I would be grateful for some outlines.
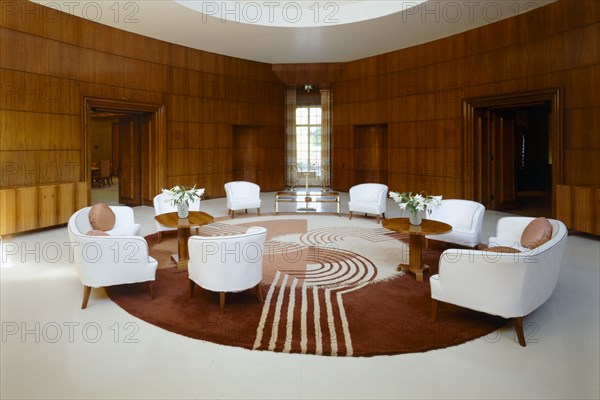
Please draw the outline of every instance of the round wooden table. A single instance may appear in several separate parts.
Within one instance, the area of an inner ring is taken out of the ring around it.
[[[415,274],[417,281],[423,281],[423,271],[430,267],[422,263],[422,249],[423,237],[427,235],[444,234],[452,231],[452,227],[448,224],[436,220],[423,219],[421,225],[411,225],[408,218],[393,218],[389,219],[385,219],[382,224],[386,228],[400,233],[409,234],[409,264],[399,264],[397,270],[408,271]]]
[[[188,219],[179,219],[177,212],[173,212],[156,215],[155,220],[162,225],[173,228],[177,228],[178,232],[178,253],[171,256],[177,264],[177,269],[186,269],[189,258],[188,245],[188,239],[190,236],[190,227],[203,225],[214,222],[214,218],[209,214],[199,211],[189,211]]]

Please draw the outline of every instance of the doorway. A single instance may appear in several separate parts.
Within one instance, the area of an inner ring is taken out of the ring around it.
[[[466,100],[463,120],[465,133],[465,195],[485,205],[486,209],[504,211],[521,215],[554,217],[554,187],[562,181],[561,165],[562,131],[560,122],[562,118],[559,100],[559,90],[555,89],[549,91]]]
[[[108,127],[102,135],[107,137],[105,146],[110,148],[111,174],[117,178],[112,181],[117,183],[117,188],[111,188],[115,199],[110,198],[110,202],[132,206],[147,205],[151,206],[154,195],[158,193],[164,180],[166,154],[164,110],[164,106],[86,98],[84,99],[85,109],[84,127],[83,131],[85,147],[83,158],[89,185],[88,204],[91,200],[93,180],[91,176],[92,165],[98,152],[97,135],[93,127],[104,125]],[[94,196],[102,201],[103,197]]]

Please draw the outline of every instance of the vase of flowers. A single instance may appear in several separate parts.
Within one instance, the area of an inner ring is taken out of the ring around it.
[[[162,192],[167,195],[168,199],[167,201],[172,205],[177,207],[178,217],[184,219],[189,217],[189,204],[194,202],[201,197],[204,192],[204,189],[198,189],[194,186],[190,188],[181,185],[177,185],[170,189],[162,189]]]
[[[389,196],[399,205],[400,209],[407,211],[409,214],[409,221],[411,225],[420,225],[424,216],[431,213],[433,209],[438,208],[441,204],[442,196],[434,196],[428,195],[422,192],[414,195],[410,192],[398,193],[400,192],[390,192]]]

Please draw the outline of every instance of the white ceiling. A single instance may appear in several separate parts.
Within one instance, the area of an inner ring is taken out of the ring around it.
[[[57,2],[32,0],[39,4],[120,29],[193,48],[230,56],[274,64],[299,63],[346,62],[409,47],[452,35],[525,12],[557,0],[415,0],[411,1],[397,0],[331,1],[303,0],[290,1],[282,0],[226,0],[207,1],[193,0],[123,0],[97,1],[85,0]]]

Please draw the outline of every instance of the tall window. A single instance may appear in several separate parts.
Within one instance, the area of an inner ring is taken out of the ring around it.
[[[296,142],[297,164],[300,172],[307,172],[305,171],[315,172],[316,176],[321,176],[321,128],[322,114],[320,106],[309,106],[305,107],[296,107]]]

